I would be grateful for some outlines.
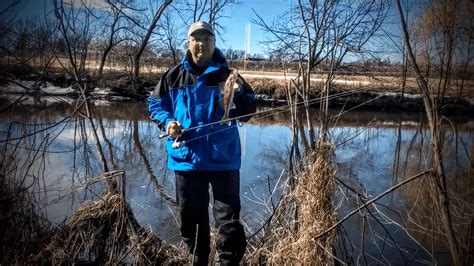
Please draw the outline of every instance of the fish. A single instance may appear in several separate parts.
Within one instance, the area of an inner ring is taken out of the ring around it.
[[[223,108],[224,112],[223,116],[221,120],[224,121],[230,118],[229,115],[230,109],[235,108],[235,103],[234,105],[233,100],[235,89],[235,87],[234,87],[238,77],[238,70],[234,68],[230,68],[231,71],[225,83],[223,93],[221,104],[222,109]],[[229,121],[229,126],[231,123],[231,121]]]

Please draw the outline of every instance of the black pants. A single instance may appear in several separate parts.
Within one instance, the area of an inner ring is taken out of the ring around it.
[[[180,230],[184,241],[188,246],[190,253],[196,255],[198,259],[198,264],[207,264],[210,251],[210,232],[208,206],[209,206],[209,184],[211,184],[213,197],[213,214],[218,232],[217,249],[219,260],[222,264],[237,264],[243,256],[246,246],[246,241],[243,227],[239,220],[240,206],[239,170],[231,170],[227,171],[175,171],[176,183],[176,194],[181,220],[181,226]]]

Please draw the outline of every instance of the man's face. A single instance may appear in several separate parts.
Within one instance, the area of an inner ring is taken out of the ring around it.
[[[194,63],[199,66],[207,66],[212,58],[213,53],[215,48],[215,40],[214,36],[206,31],[195,31],[188,39],[188,46],[192,56]]]

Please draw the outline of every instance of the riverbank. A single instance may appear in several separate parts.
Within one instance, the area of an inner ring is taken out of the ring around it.
[[[416,112],[425,111],[421,94],[417,93],[416,83],[409,79],[404,92],[398,86],[394,77],[384,77],[380,78],[356,76],[341,76],[336,80],[331,88],[329,101],[331,107],[348,109],[355,108],[362,110],[375,110],[391,112]],[[48,74],[28,74],[20,75],[15,79],[0,77],[0,95],[21,95],[22,99],[33,98],[35,102],[40,98],[44,98],[48,96],[61,96],[75,98],[79,96],[79,89],[72,78],[62,74],[46,73]],[[135,100],[145,100],[159,81],[159,76],[153,77],[135,82],[128,76],[121,74],[110,74],[101,79],[97,77],[87,77],[88,90],[86,92],[91,99],[112,101]],[[262,105],[286,105],[286,88],[291,76],[283,73],[247,72],[240,73],[254,89],[258,103]],[[456,89],[448,90],[444,98],[439,98],[438,102],[442,113],[451,115],[464,114],[474,114],[474,99],[472,86],[467,86],[460,94]],[[318,107],[321,88],[324,84],[324,77],[315,74],[311,81],[312,89],[309,93],[309,99],[314,107]]]

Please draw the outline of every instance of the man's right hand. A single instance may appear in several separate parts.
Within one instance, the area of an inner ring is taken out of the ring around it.
[[[167,127],[166,132],[171,138],[176,138],[181,136],[182,134],[182,130],[183,130],[179,121],[172,121],[170,122],[169,122]]]

